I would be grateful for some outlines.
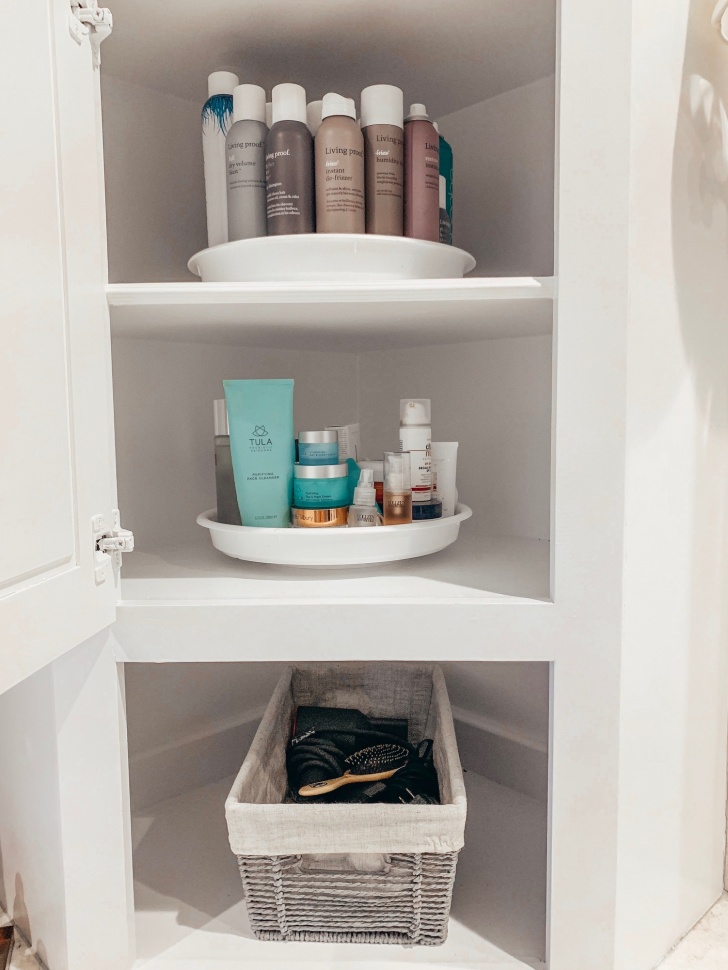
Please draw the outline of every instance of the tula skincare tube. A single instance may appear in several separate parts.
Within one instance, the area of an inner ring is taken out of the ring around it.
[[[298,438],[298,459],[301,465],[311,466],[316,465],[335,465],[339,463],[339,453],[338,438],[336,430],[321,431],[300,432]]]
[[[442,517],[454,516],[457,503],[456,470],[458,442],[432,442],[432,457],[434,494],[442,503]]]
[[[400,453],[384,453],[384,486],[383,519],[384,525],[400,525],[412,523],[412,493],[410,485],[410,455],[406,452]]]
[[[428,117],[425,106],[421,104],[412,104],[405,125],[405,192],[404,213],[405,225],[404,234],[409,237],[438,242],[439,238],[439,137]]]
[[[286,83],[275,86],[272,93],[272,125],[266,139],[266,178],[268,235],[280,235],[314,232],[314,197],[313,142],[307,124],[306,97],[304,88],[296,84]]]
[[[289,526],[293,486],[294,450],[293,399],[294,380],[227,380],[223,382],[227,404],[233,467],[237,498],[243,526],[272,528]]]
[[[390,85],[371,85],[361,92],[361,118],[365,157],[366,232],[387,235],[402,236],[404,232],[403,212],[404,192],[404,149],[403,94],[400,88]]]
[[[400,403],[400,449],[409,452],[411,459],[411,476],[412,498],[414,503],[429,501],[432,497],[431,444],[431,406],[429,398],[412,400],[402,399]]]
[[[242,525],[236,494],[232,463],[226,404],[224,399],[214,400],[214,432],[217,521],[225,524]]]
[[[323,97],[322,120],[315,138],[315,165],[316,231],[320,233],[365,233],[364,193],[364,143],[362,133],[356,121],[356,113],[353,100],[333,93],[328,93]]]
[[[439,230],[440,234],[439,241],[444,244],[448,245],[452,244],[452,237],[450,219],[447,212],[446,205],[446,180],[444,176],[440,174],[439,179]]]
[[[233,124],[228,134],[226,143],[227,167],[228,241],[265,236],[267,231],[265,165],[265,141],[268,129],[265,123],[265,91],[257,85],[243,84],[236,87],[233,93]]]
[[[232,122],[233,108],[233,90],[238,84],[237,75],[226,71],[217,71],[208,76],[208,98],[202,109],[202,138],[208,238],[208,246],[214,246],[228,241],[226,157],[226,138]]]

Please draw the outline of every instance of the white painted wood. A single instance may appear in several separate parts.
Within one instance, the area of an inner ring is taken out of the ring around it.
[[[458,541],[446,550],[420,559],[352,568],[306,569],[234,561],[214,550],[204,529],[192,540],[169,544],[151,553],[135,553],[133,563],[129,560],[122,583],[123,603],[155,601],[179,602],[187,600],[249,603],[294,604],[336,602],[404,603],[408,602],[510,604],[548,599],[549,583],[549,543],[541,541],[489,535],[472,520],[463,524]],[[399,646],[415,659],[418,646],[415,640]],[[348,657],[348,648],[341,644],[342,660]]]
[[[0,751],[4,778],[0,790],[0,900],[45,964],[55,970],[127,970],[132,958],[133,907],[130,865],[128,783],[125,750],[125,726],[120,716],[123,704],[110,635],[102,632],[0,696]]]
[[[619,853],[617,863],[617,968],[624,970],[656,963],[676,939],[702,916],[721,894],[724,826],[728,662],[726,589],[728,444],[728,275],[725,271],[728,228],[728,64],[725,45],[710,23],[710,5],[673,1],[664,5],[656,25],[650,3],[635,5],[632,36],[631,204],[634,212],[629,237],[631,269],[627,367],[624,623],[622,644],[619,800]]]
[[[545,903],[545,810],[537,801],[484,780],[470,772],[466,775],[469,803],[466,844],[459,861],[448,942],[439,948],[312,944],[296,944],[294,954],[290,944],[262,943],[251,939],[236,864],[229,847],[221,805],[229,787],[228,781],[194,790],[146,810],[134,819],[137,915],[138,967],[173,970],[194,966],[196,970],[223,970],[244,965],[284,968],[313,965],[331,970],[351,963],[368,970],[390,970],[398,966],[421,965],[440,970],[451,967],[496,970],[543,970]]]
[[[100,165],[98,78],[91,67],[89,46],[78,47],[68,35],[68,6],[59,0],[52,4],[12,7],[5,18],[1,56],[6,132],[18,131],[12,148],[2,152],[3,183],[13,189],[3,194],[2,226],[5,234],[3,303],[6,343],[0,384],[4,419],[4,468],[0,496],[3,518],[0,623],[4,631],[0,689],[6,689],[113,621],[116,592],[110,568],[102,585],[95,585],[90,519],[95,513],[109,516],[113,505],[108,323],[104,299],[104,229]],[[18,106],[18,78],[24,78],[23,111]]]
[[[547,77],[438,118],[440,132],[452,146],[454,158],[453,242],[477,258],[476,276],[529,273],[538,276],[552,276],[554,263],[554,200],[555,128],[554,77]]]
[[[0,907],[10,915],[26,938],[34,944],[41,959],[56,970],[66,970],[67,941],[63,873],[63,847],[59,811],[59,777],[55,734],[56,720],[53,705],[53,673],[50,664],[0,696],[0,762],[2,766],[3,782],[0,786]]]
[[[424,101],[436,117],[553,73],[555,2],[526,0],[451,0],[445,15],[439,1],[421,4],[415,17],[408,0],[372,0],[361,6],[349,4],[333,12],[327,0],[309,0],[303,7],[280,0],[261,6],[254,0],[210,0],[203,14],[194,0],[177,1],[172,24],[162,9],[150,8],[140,0],[117,0],[114,11],[114,33],[104,47],[103,71],[195,102],[200,109],[206,97],[206,79],[210,71],[225,68],[237,72],[242,81],[254,81],[268,89],[282,80],[296,80],[307,88],[310,100],[333,90],[358,98],[362,86],[384,81],[403,87],[407,104]],[[272,33],[277,41],[271,49]]]
[[[107,289],[114,335],[203,341],[241,345],[281,347],[329,351],[363,351],[552,333],[554,282],[551,278],[492,278],[359,284],[323,283],[293,284],[183,284],[112,284]]]
[[[135,952],[131,871],[131,840],[124,695],[113,637],[103,633],[52,664],[59,795],[58,810],[61,831],[68,970],[127,970]],[[49,961],[50,967],[63,969],[61,961]]]

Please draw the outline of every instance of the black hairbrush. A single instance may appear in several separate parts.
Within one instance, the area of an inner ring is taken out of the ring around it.
[[[350,766],[343,775],[335,778],[314,782],[299,789],[298,795],[305,797],[326,794],[348,784],[379,781],[390,778],[409,761],[409,753],[406,748],[396,744],[378,744],[355,752],[345,759],[346,764]]]

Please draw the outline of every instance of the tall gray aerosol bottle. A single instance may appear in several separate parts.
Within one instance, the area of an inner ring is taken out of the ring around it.
[[[266,139],[266,175],[268,235],[310,233],[314,231],[314,185],[313,140],[307,124],[306,90],[298,84],[284,83],[274,87],[272,93],[272,125]]]
[[[233,124],[228,134],[226,145],[227,175],[228,237],[231,241],[265,236],[267,232],[265,165],[265,142],[268,131],[265,121],[265,90],[257,85],[243,84],[235,87],[233,93]]]

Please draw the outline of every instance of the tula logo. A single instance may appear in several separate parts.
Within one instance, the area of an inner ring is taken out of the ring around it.
[[[264,424],[254,426],[253,435],[249,440],[252,448],[264,448],[272,446],[272,440],[270,437]]]

